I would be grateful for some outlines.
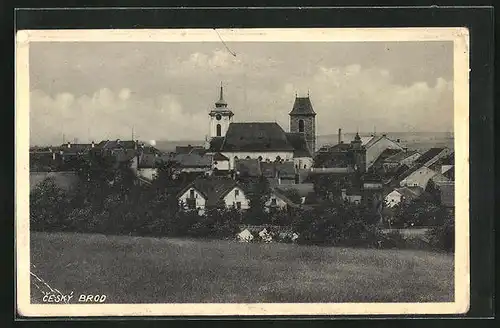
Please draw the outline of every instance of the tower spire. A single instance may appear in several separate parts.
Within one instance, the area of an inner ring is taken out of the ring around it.
[[[227,106],[227,102],[224,100],[223,93],[223,86],[221,81],[220,90],[220,95],[219,99],[216,103],[216,107],[225,107]]]

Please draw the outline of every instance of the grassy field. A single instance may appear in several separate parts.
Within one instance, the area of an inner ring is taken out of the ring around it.
[[[80,293],[107,294],[106,303],[259,302],[436,302],[453,301],[453,255],[419,251],[355,249],[291,245],[287,244],[248,244],[229,241],[207,241],[180,239],[134,237],[60,233],[31,233],[32,271],[50,285],[65,294],[73,291],[77,298]],[[40,292],[32,285],[32,303],[41,302]]]

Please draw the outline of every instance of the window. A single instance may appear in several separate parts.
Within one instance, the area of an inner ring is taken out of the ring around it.
[[[216,129],[216,136],[221,136],[221,125],[219,124],[217,124]]]
[[[241,202],[236,202],[236,207],[237,209],[241,209]]]
[[[251,157],[250,156],[246,156],[246,159],[251,159]]]
[[[188,198],[195,198],[195,194],[193,189],[191,189],[190,192],[190,197]]]
[[[192,210],[196,209],[196,200],[192,198],[186,200],[186,204],[188,209]]]
[[[281,161],[281,157],[278,155],[276,158],[276,162],[280,162]]]
[[[272,198],[271,200],[271,204],[272,206],[276,206],[277,203],[276,198]]]
[[[304,132],[304,122],[303,120],[299,120],[299,132]]]
[[[304,169],[308,168],[307,167],[307,165],[304,165]]]
[[[237,189],[235,189],[235,197],[238,197],[239,195],[239,190]]]
[[[260,161],[262,161],[263,157],[262,159],[262,156],[259,156],[258,159]]]

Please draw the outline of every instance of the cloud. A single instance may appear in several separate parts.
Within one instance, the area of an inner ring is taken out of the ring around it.
[[[81,143],[93,140],[97,141],[105,139],[130,139],[133,127],[136,136],[142,140],[156,140],[197,139],[204,138],[208,125],[205,113],[190,114],[185,111],[175,95],[163,94],[153,98],[142,98],[135,95],[128,89],[123,89],[117,92],[104,88],[96,91],[92,96],[85,96],[75,97],[69,93],[61,93],[52,97],[41,90],[33,90],[30,95],[30,144],[58,144],[62,142],[62,134],[68,141],[77,138]]]
[[[76,95],[69,92],[63,92],[52,95],[40,90],[31,91],[31,143],[60,143],[63,132],[68,140],[75,138],[83,141],[89,138],[97,140],[118,138],[123,139],[130,138],[132,129],[142,140],[202,140],[208,130],[208,111],[217,97],[218,74],[224,74],[225,97],[235,114],[234,121],[276,121],[288,131],[288,114],[292,107],[296,92],[305,96],[309,90],[317,117],[317,134],[334,134],[340,128],[347,132],[359,130],[363,132],[378,131],[453,131],[453,82],[441,77],[432,84],[418,81],[407,85],[397,83],[390,71],[384,68],[362,66],[357,64],[342,66],[318,66],[308,70],[298,66],[292,70],[272,70],[276,63],[262,58],[252,61],[243,54],[236,58],[224,50],[218,50],[207,54],[194,52],[180,62],[168,76],[173,78],[171,84],[160,92],[149,94],[131,87],[101,88],[88,95]],[[252,71],[246,67],[259,68]],[[213,77],[208,83],[206,77]],[[202,76],[205,82],[200,82]]]

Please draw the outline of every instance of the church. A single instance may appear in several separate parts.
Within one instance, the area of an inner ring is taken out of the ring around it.
[[[234,114],[224,99],[223,87],[221,86],[219,99],[209,114],[209,132],[206,145],[207,153],[213,155],[217,162],[216,167],[227,170],[234,170],[237,159],[257,159],[264,162],[286,162],[293,161],[296,169],[310,169],[313,164],[313,157],[316,145],[316,125],[315,120],[316,114],[313,109],[310,97],[296,97],[293,107],[289,114],[290,118],[290,132],[285,132],[281,126],[275,122],[233,122]]]

